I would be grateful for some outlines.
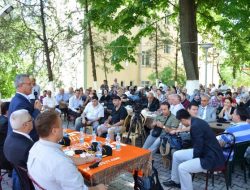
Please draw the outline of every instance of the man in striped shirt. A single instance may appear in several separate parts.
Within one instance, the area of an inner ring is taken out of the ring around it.
[[[235,124],[232,125],[228,127],[225,131],[225,132],[232,133],[235,137],[235,143],[245,142],[246,141],[250,141],[250,124],[245,121],[249,118],[249,115],[247,111],[244,107],[237,107],[234,111],[233,116],[232,114],[232,119]],[[221,135],[217,137],[217,138],[221,146],[224,147],[228,144],[230,144],[231,138],[231,136],[227,135]],[[227,156],[229,152],[225,151],[224,151],[224,155]],[[233,152],[230,157],[230,161],[233,157]]]

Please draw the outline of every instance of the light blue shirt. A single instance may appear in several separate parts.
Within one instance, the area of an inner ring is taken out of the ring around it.
[[[77,169],[77,168],[73,162],[61,149],[61,145],[41,139],[34,144],[29,153],[27,165],[29,173],[35,181],[37,181],[39,185],[45,189],[52,190],[88,190],[88,187],[84,184],[84,180],[81,174]]]

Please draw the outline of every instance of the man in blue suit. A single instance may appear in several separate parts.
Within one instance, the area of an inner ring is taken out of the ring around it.
[[[182,190],[193,190],[192,179],[191,173],[195,173],[204,172],[211,169],[219,167],[224,166],[225,161],[223,153],[218,141],[217,140],[214,133],[206,121],[198,118],[192,118],[190,114],[186,110],[182,109],[177,112],[176,118],[179,119],[184,126],[191,126],[190,132],[193,148],[180,150],[175,152],[173,156],[172,168],[171,175],[171,180],[167,181],[162,184],[169,187],[181,187]]]
[[[33,120],[28,111],[24,109],[22,109],[13,112],[10,117],[10,122],[13,129],[13,132],[7,136],[7,137],[4,144],[4,154],[6,158],[9,162],[15,166],[20,166],[24,168],[27,168],[27,164],[26,164],[28,159],[29,151],[33,145],[33,141],[29,135],[30,131],[32,130],[33,126],[32,122]],[[17,190],[21,189],[18,176],[16,174],[14,170],[13,175],[13,190]]]
[[[40,112],[42,106],[39,100],[36,100],[33,106],[30,101],[29,96],[31,94],[32,90],[31,79],[30,81],[29,75],[24,74],[20,74],[16,76],[15,83],[16,93],[14,97],[12,99],[10,103],[8,114],[8,119],[12,113],[17,110],[23,109],[27,110],[32,117],[34,120]],[[30,135],[34,142],[38,140],[38,136],[36,131],[35,128],[33,128],[29,135]],[[11,125],[9,121],[8,128],[8,135],[10,135],[11,134],[13,130]]]

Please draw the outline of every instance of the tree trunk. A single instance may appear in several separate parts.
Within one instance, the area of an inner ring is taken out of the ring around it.
[[[178,53],[179,49],[178,51],[179,36],[179,31],[177,30],[176,45],[175,49],[176,47],[175,57],[175,77],[174,78],[175,82],[177,82],[178,70],[177,72],[178,66]]]
[[[43,44],[46,58],[46,62],[48,74],[49,81],[53,81],[53,79],[52,64],[50,58],[50,53],[48,45],[48,40],[46,34],[46,26],[44,16],[45,16],[44,13],[44,7],[43,0],[40,0],[40,9],[41,15],[40,17],[42,26],[43,40]]]
[[[90,51],[91,57],[92,69],[92,73],[94,82],[98,81],[97,80],[96,70],[95,57],[94,52],[93,41],[92,32],[90,20],[88,20],[87,23],[88,27],[89,39]],[[85,6],[86,14],[88,14],[88,0],[85,0]]]
[[[196,13],[196,9],[195,0],[179,0],[180,10],[180,37],[181,47],[183,58],[185,70],[186,72],[187,80],[199,80],[198,62],[197,57],[198,52],[197,35]]]
[[[106,55],[107,56],[104,52],[103,57],[104,71],[105,76],[105,80],[107,80],[107,70],[106,59]]]
[[[156,79],[160,79],[158,77],[158,25],[156,21],[155,36],[155,73]]]

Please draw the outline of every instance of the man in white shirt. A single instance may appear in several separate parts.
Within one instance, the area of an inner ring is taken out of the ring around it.
[[[83,105],[83,103],[82,99],[80,95],[80,90],[78,89],[75,90],[75,95],[70,98],[69,101],[69,107],[68,105],[69,110],[69,114],[75,116],[75,117],[79,117],[81,114],[81,109]]]
[[[40,138],[39,141],[34,144],[30,151],[27,164],[28,169],[29,173],[32,177],[39,185],[45,189],[52,190],[106,190],[106,187],[102,184],[98,185],[94,187],[88,187],[84,184],[84,180],[81,174],[77,169],[76,165],[81,165],[95,160],[94,156],[84,157],[86,158],[76,157],[68,157],[61,149],[61,145],[57,143],[62,139],[63,135],[62,121],[56,111],[50,110],[42,113],[38,116],[35,122],[35,125]]]
[[[40,96],[40,86],[36,84],[36,79],[34,77],[30,77],[31,82],[32,86],[32,92],[29,96],[30,100],[34,100],[32,101],[37,100],[38,100]]]
[[[50,95],[52,95],[52,93],[49,89],[47,92],[47,96],[43,99],[43,105],[44,109],[56,109],[54,108],[58,105],[56,99]]]
[[[92,125],[94,131],[96,132],[97,128],[99,125],[99,121],[103,116],[104,118],[104,109],[102,105],[98,102],[98,98],[97,96],[93,96],[91,100],[92,101],[88,103],[83,112],[81,116],[82,117],[78,117],[75,122],[75,127],[77,131],[80,131],[80,128],[84,127],[87,125]]]
[[[170,110],[172,114],[176,116],[177,111],[182,110],[180,109],[185,109],[183,105],[181,103],[181,97],[177,94],[173,94],[169,95],[171,100],[172,106],[171,104]]]

